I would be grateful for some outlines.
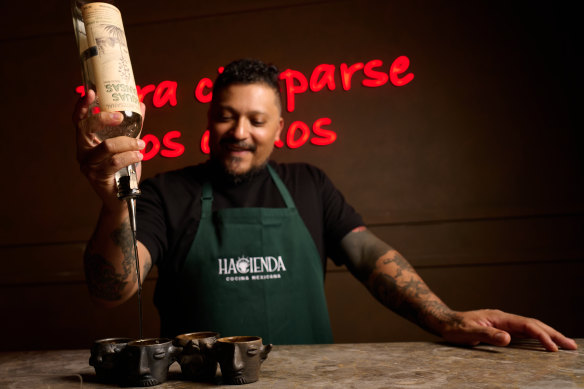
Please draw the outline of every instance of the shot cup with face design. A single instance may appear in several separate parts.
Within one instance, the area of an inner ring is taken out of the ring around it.
[[[107,383],[119,382],[121,376],[122,366],[121,354],[128,342],[133,340],[130,338],[109,338],[96,340],[92,346],[89,364],[94,367],[98,380]]]
[[[221,368],[222,378],[223,383],[232,384],[245,384],[254,382],[259,379],[259,373],[261,365],[272,348],[271,344],[267,345],[263,345],[261,337],[253,336],[235,336],[229,337],[219,338],[214,348],[216,354]]]
[[[173,341],[176,346],[182,347],[182,351],[178,357],[178,361],[181,367],[182,374],[186,379],[194,381],[207,381],[211,380],[215,377],[217,369],[217,360],[213,351],[214,344],[215,344],[220,333],[214,332],[196,332],[178,335]]]
[[[171,339],[163,338],[151,338],[132,341],[127,344],[123,354],[123,375],[122,384],[130,386],[139,386],[144,387],[157,385],[166,381],[169,367],[176,359],[182,349],[173,345]]]

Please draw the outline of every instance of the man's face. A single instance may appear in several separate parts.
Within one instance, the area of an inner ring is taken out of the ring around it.
[[[242,175],[261,167],[266,163],[273,150],[275,141],[279,139],[283,124],[277,94],[271,87],[262,83],[238,84],[227,87],[214,97],[209,116],[211,158],[220,163],[230,175]]]

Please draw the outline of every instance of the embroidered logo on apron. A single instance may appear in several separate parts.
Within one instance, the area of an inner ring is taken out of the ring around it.
[[[274,257],[275,256],[258,257],[247,257],[243,256],[236,259],[232,258],[218,258],[218,275],[226,275],[225,280],[229,282],[236,281],[253,281],[271,279],[278,279],[282,277],[282,273],[287,271],[282,256]]]

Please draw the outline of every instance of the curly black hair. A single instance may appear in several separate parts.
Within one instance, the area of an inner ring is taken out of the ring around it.
[[[221,91],[232,85],[262,83],[270,87],[276,92],[277,97],[279,104],[281,101],[281,93],[279,81],[279,76],[280,72],[276,66],[271,64],[266,64],[260,60],[247,58],[233,61],[226,66],[223,71],[216,79],[213,86],[213,96],[218,96]]]

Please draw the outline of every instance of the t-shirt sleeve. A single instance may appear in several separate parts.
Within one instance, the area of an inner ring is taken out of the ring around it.
[[[364,225],[361,215],[346,201],[344,196],[335,186],[326,174],[320,170],[319,185],[323,208],[324,234],[326,249],[326,255],[334,261],[338,265],[344,265],[344,259],[340,252],[340,244],[342,239],[350,232],[354,229]]]

